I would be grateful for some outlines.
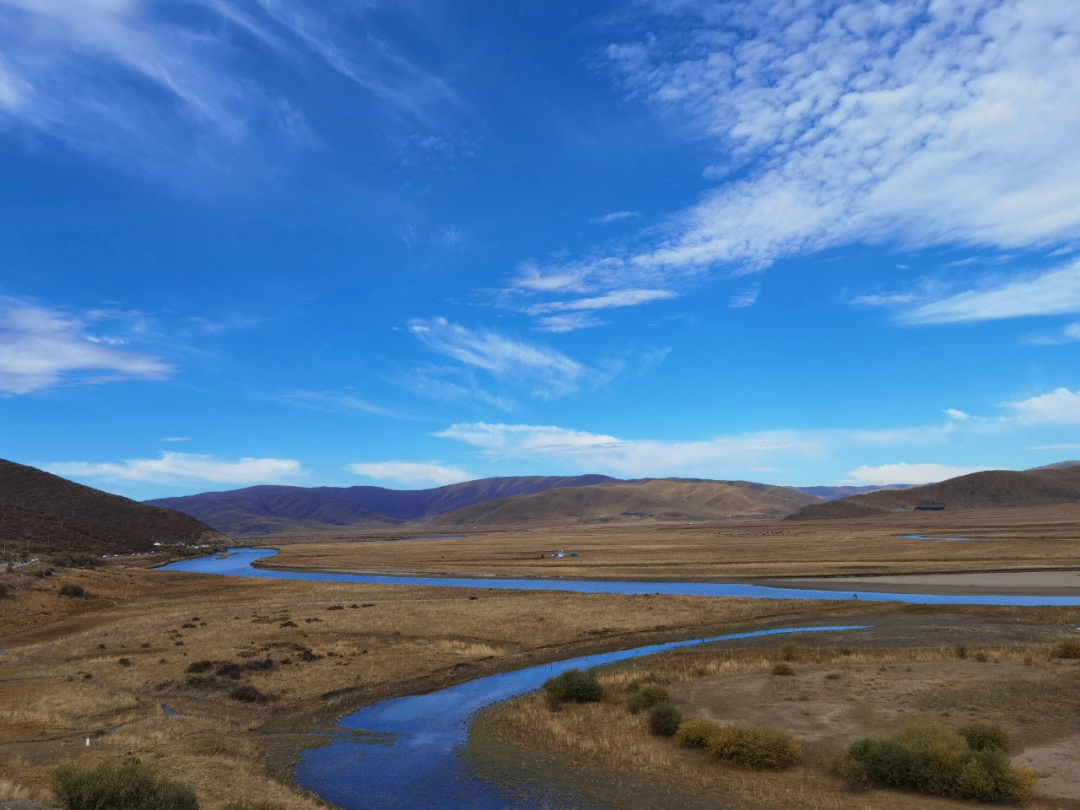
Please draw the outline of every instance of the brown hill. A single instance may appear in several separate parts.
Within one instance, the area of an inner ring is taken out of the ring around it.
[[[509,497],[460,509],[430,521],[431,526],[508,526],[525,523],[536,524],[597,522],[642,519],[665,520],[715,520],[733,517],[781,517],[809,503],[817,503],[818,499],[795,489],[740,481],[713,481],[670,479],[649,479],[638,481],[619,481],[575,488],[559,488],[536,494]]]
[[[946,511],[979,508],[1038,506],[1080,502],[1080,465],[1061,468],[1043,468],[1025,471],[988,471],[969,474],[937,483],[900,490],[881,490],[828,502],[807,505],[787,517],[792,520],[813,520],[864,517],[912,509],[929,501],[944,505]]]
[[[196,543],[204,540],[218,542],[227,539],[209,527],[189,516],[173,510],[154,507],[78,484],[40,470],[0,459],[0,547],[9,557],[66,551],[129,552],[149,550],[155,541],[166,543]]]
[[[335,487],[256,486],[235,490],[148,501],[152,505],[177,509],[233,536],[310,531],[360,525],[395,524],[438,516],[463,507],[520,494],[530,494],[556,488],[578,487],[616,480],[602,475],[575,476],[528,476],[487,478],[422,490],[394,490],[375,486]]]

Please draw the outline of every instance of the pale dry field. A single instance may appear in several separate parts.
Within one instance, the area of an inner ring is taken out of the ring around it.
[[[795,648],[789,655],[794,675],[773,675],[773,667],[785,658],[780,649],[761,651],[671,653],[600,675],[607,692],[601,703],[565,706],[554,712],[536,695],[501,706],[486,718],[500,740],[528,751],[552,754],[610,775],[633,774],[714,798],[718,806],[784,807],[799,810],[863,808],[878,810],[913,807],[971,807],[966,803],[879,789],[854,794],[832,771],[836,759],[855,738],[890,733],[907,720],[932,717],[951,723],[998,722],[1010,733],[1010,752],[1016,763],[1030,767],[1040,776],[1034,807],[1070,806],[1080,800],[1080,789],[1074,776],[1080,766],[1080,662],[1055,659],[1053,645],[970,647],[962,660],[953,647],[894,649]],[[630,714],[623,704],[634,683],[662,683],[686,717],[702,717],[721,722],[749,722],[788,730],[801,742],[805,755],[803,764],[782,773],[756,772],[721,764],[702,751],[682,749],[673,740],[649,735],[644,714]]]
[[[697,598],[475,591],[226,578],[110,566],[102,570],[62,572],[37,580],[27,571],[3,578],[13,592],[0,602],[0,777],[10,790],[47,798],[51,768],[68,760],[86,765],[117,754],[134,754],[196,790],[204,808],[214,810],[239,797],[260,797],[282,810],[307,810],[321,805],[288,783],[287,766],[298,747],[317,743],[341,714],[362,704],[397,695],[425,691],[505,669],[670,638],[718,634],[740,628],[829,621],[853,612],[854,605]],[[249,685],[270,698],[267,703],[244,703],[228,696],[239,685]],[[61,583],[81,584],[92,597],[78,600],[57,595]],[[189,673],[190,665],[211,661],[203,672]]]
[[[268,567],[346,570],[360,572],[630,579],[730,579],[1060,568],[1080,568],[1080,506],[1050,507],[934,513],[907,513],[868,520],[792,522],[783,520],[682,526],[656,523],[607,524],[569,529],[496,530],[472,533],[460,538],[385,541],[386,531],[313,536],[310,543],[296,544],[297,537],[259,538],[252,543],[279,548],[279,556],[259,563]],[[965,542],[903,538],[908,534],[980,538]],[[398,537],[424,533],[422,526],[396,529]],[[551,553],[561,550],[579,555],[552,560]]]

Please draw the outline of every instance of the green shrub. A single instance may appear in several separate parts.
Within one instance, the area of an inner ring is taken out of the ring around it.
[[[709,740],[721,727],[713,721],[701,718],[695,718],[684,721],[679,727],[675,735],[678,742],[683,746],[690,747],[706,748]]]
[[[866,764],[850,755],[850,753],[846,753],[836,762],[836,774],[853,790],[863,790],[869,787],[871,783],[870,776]]]
[[[657,703],[650,708],[648,715],[648,724],[650,732],[655,735],[668,737],[673,736],[677,733],[682,723],[683,717],[681,711],[670,703],[665,701]]]
[[[795,671],[788,663],[780,662],[773,667],[772,672],[774,675],[787,676],[794,675]]]
[[[583,703],[599,701],[603,696],[603,688],[592,671],[584,672],[578,669],[570,669],[547,681],[542,686],[549,706],[556,707],[562,703],[567,702]]]
[[[761,726],[737,724],[723,727],[708,740],[707,748],[714,756],[742,767],[766,770],[783,770],[799,762],[802,756],[801,744],[790,733]]]
[[[65,810],[164,810],[198,810],[198,801],[193,791],[185,785],[157,779],[151,771],[137,760],[116,761],[111,759],[90,770],[84,770],[74,767],[61,768],[54,772],[53,789],[55,796]]]
[[[1004,735],[997,726],[973,725],[956,730],[935,721],[907,724],[892,738],[868,738],[854,742],[847,751],[845,769],[855,772],[857,762],[864,766],[868,782],[879,786],[908,789],[927,794],[993,803],[1002,802],[1023,803],[1031,797],[1035,776],[1028,770],[1014,767],[998,752],[1005,742]]]
[[[627,701],[627,708],[632,712],[638,712],[668,701],[670,696],[664,687],[653,684],[643,685],[629,697]]]
[[[61,585],[59,589],[59,594],[62,596],[77,598],[82,598],[86,596],[86,593],[83,586],[70,583]]]
[[[971,724],[958,729],[958,733],[964,738],[971,750],[976,751],[1003,752],[1007,745],[1007,737],[1001,727],[993,724]]]

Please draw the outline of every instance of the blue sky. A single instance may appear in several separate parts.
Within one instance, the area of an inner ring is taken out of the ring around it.
[[[282,0],[78,0],[61,4],[0,1],[0,455],[140,499],[255,484],[432,486],[487,475],[605,473],[613,475],[741,478],[784,484],[923,482],[981,468],[1028,467],[1080,455],[1080,7],[1058,2],[740,3],[657,0],[621,4],[320,3]]]

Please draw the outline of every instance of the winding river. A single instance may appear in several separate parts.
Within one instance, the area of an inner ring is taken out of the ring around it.
[[[854,626],[792,627],[657,644],[555,662],[481,678],[427,694],[384,700],[343,717],[341,727],[358,733],[343,733],[325,746],[306,749],[294,772],[299,783],[324,799],[347,810],[383,808],[457,808],[461,810],[494,810],[507,807],[535,810],[554,806],[592,808],[573,797],[559,794],[557,787],[537,785],[528,780],[489,781],[474,773],[464,755],[471,718],[484,707],[539,689],[545,680],[569,668],[589,668],[691,646],[767,636],[865,629]],[[488,578],[422,577],[288,571],[253,567],[254,562],[276,554],[274,550],[236,549],[227,553],[169,564],[164,570],[250,577],[377,584],[632,594],[670,594],[785,599],[812,599],[917,602],[927,604],[1080,605],[1080,597],[1004,595],[949,595],[791,589],[727,583],[714,583]]]

